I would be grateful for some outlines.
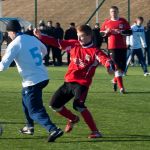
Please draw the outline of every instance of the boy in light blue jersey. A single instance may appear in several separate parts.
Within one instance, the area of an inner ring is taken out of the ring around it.
[[[128,46],[131,50],[131,56],[133,59],[135,54],[138,58],[139,62],[140,63],[144,73],[144,76],[146,76],[150,75],[150,73],[148,71],[146,63],[144,58],[143,51],[142,49],[146,49],[147,47],[145,37],[145,30],[143,25],[142,25],[144,20],[142,16],[141,18],[140,16],[136,18],[136,20],[135,24],[131,26],[132,34],[131,36],[128,36],[126,41]],[[126,70],[127,72],[127,67]]]
[[[34,121],[38,123],[44,127],[49,133],[48,140],[48,142],[52,142],[63,134],[63,131],[59,128],[56,127],[51,121],[43,105],[42,98],[42,89],[47,86],[48,82],[49,82],[48,73],[42,62],[42,58],[46,55],[47,51],[46,47],[39,40],[33,36],[28,35],[20,33],[21,27],[17,20],[11,20],[7,25],[6,29],[7,29],[9,37],[13,40],[12,41],[8,46],[0,64],[0,71],[6,70],[10,65],[13,60],[16,62],[17,67],[18,71],[22,78],[23,79],[22,84],[23,87],[22,92],[22,102],[23,108],[27,122],[27,125],[21,129],[20,130],[21,133],[28,134],[32,135],[34,132]]]

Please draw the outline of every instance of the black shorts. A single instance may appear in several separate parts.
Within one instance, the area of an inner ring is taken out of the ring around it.
[[[121,69],[119,70],[125,71],[126,65],[127,50],[128,49],[113,49],[109,51],[112,52],[112,58],[115,64],[116,68],[117,69]]]
[[[65,82],[55,93],[52,98],[50,102],[50,106],[57,109],[61,108],[63,106],[74,97],[73,107],[74,105],[78,105],[81,108],[86,108],[84,104],[85,102],[86,96],[87,98],[88,89],[87,87],[74,82]]]

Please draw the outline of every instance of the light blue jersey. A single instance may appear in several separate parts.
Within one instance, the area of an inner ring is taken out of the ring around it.
[[[21,76],[23,80],[22,83],[23,87],[31,86],[48,79],[48,73],[45,67],[42,62],[42,58],[47,54],[47,50],[44,44],[39,41],[38,39],[33,36],[25,35],[27,34],[23,34],[18,36],[8,45],[8,46],[0,64],[0,71],[6,70],[9,67],[13,60],[16,62],[17,67],[18,71]]]
[[[131,49],[135,49],[146,48],[147,47],[145,37],[145,31],[143,26],[139,26],[135,24],[136,25],[132,25],[131,27],[133,35],[132,33],[132,35],[127,37],[127,45],[130,45],[131,47]]]

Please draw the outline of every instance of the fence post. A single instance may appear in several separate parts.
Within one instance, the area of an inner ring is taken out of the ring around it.
[[[37,27],[37,0],[35,0],[34,3],[34,20],[35,18],[34,23],[35,27]]]
[[[92,14],[89,18],[85,23],[86,24],[88,24],[91,19],[92,19],[95,14],[100,8],[105,1],[106,0],[102,0],[101,2]]]
[[[128,0],[128,21],[130,24],[130,0]]]

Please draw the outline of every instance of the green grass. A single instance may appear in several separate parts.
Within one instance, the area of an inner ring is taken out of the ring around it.
[[[0,150],[71,150],[142,150],[150,150],[150,77],[144,77],[141,68],[136,67],[134,68],[130,68],[128,74],[125,78],[125,87],[129,94],[123,95],[119,93],[112,93],[112,86],[110,82],[111,76],[107,75],[103,67],[99,67],[95,75],[94,80],[89,92],[86,102],[86,104],[91,111],[96,121],[98,127],[103,133],[104,137],[100,139],[88,139],[87,137],[90,132],[86,125],[81,118],[81,120],[72,132],[73,133],[66,134],[54,143],[47,143],[46,141],[48,133],[40,126],[36,124],[35,127],[35,132],[34,136],[22,135],[17,130],[24,126],[24,115],[22,111],[21,100],[21,79],[18,74],[16,68],[10,68],[9,70],[0,73],[0,122],[2,122],[4,128],[4,132],[0,139]],[[48,68],[51,79],[52,79],[49,84],[44,90],[43,96],[44,104],[48,112],[52,119],[56,124],[62,128],[64,128],[66,123],[65,119],[60,117],[50,109],[48,107],[48,102],[52,95],[55,91],[63,82],[64,75],[67,68],[65,67],[50,67]],[[72,108],[72,104],[71,102],[66,105],[74,112]]]

